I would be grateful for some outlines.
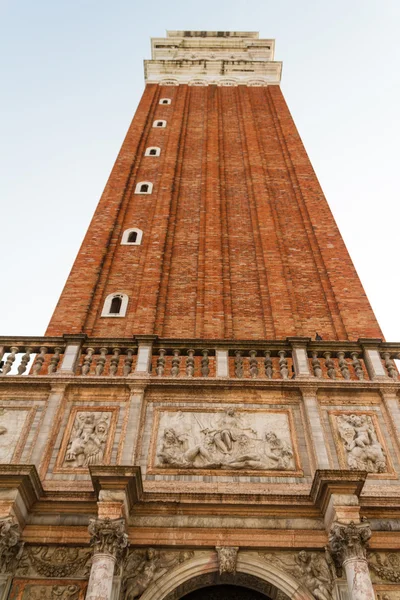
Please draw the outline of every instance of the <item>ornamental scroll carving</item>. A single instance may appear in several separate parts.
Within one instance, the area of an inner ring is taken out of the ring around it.
[[[118,519],[112,520],[108,518],[102,519],[90,519],[88,528],[91,538],[90,543],[93,548],[94,554],[109,554],[115,557],[119,560],[128,544],[128,537],[125,531],[125,519]]]
[[[371,536],[371,530],[368,522],[355,523],[351,520],[350,524],[343,524],[336,522],[332,525],[329,535],[329,549],[334,560],[337,571],[340,577],[343,564],[346,560],[355,559],[366,559],[366,549],[368,541]]]
[[[290,426],[287,412],[253,412],[241,413],[229,408],[224,412],[167,411],[161,412],[158,434],[156,457],[156,467],[169,468],[177,468],[255,470],[295,470],[294,453],[292,447]]]
[[[22,576],[39,576],[55,578],[61,578],[73,576],[84,577],[88,576],[90,570],[89,565],[91,560],[92,552],[86,548],[58,546],[26,546],[23,553],[17,569],[17,575]]]
[[[131,551],[128,555],[125,561],[123,570],[124,574],[123,584],[123,596],[125,600],[134,600],[140,597],[149,586],[172,568],[194,556],[194,551],[159,551],[149,547],[146,551],[137,549]]]
[[[332,573],[325,556],[317,553],[312,553],[305,551],[301,551],[297,554],[287,553],[258,553],[262,558],[294,576],[303,586],[309,590],[316,600],[332,600],[332,596],[333,580]]]
[[[92,411],[88,412],[77,412],[72,428],[63,463],[63,467],[73,467],[77,468],[86,467],[90,465],[99,465],[103,463],[110,427],[111,413],[103,411],[96,412]]]
[[[233,575],[237,574],[236,573],[236,569],[239,547],[215,547],[218,555],[219,569],[220,576],[225,573]]]
[[[19,526],[12,517],[7,517],[0,519],[0,571],[3,573],[11,573],[15,571],[22,554],[24,545],[21,541],[21,532]]]
[[[337,422],[338,430],[346,455],[347,464],[350,469],[360,470],[364,470],[370,473],[382,473],[387,471],[387,463],[385,453],[382,446],[378,440],[374,425],[371,417],[367,415],[350,414],[352,415],[341,415],[337,416]]]
[[[77,600],[81,590],[79,586],[75,584],[63,585],[50,585],[46,586],[29,583],[23,588],[22,600]]]
[[[375,581],[385,581],[400,584],[400,553],[390,552],[392,553],[386,553],[370,552],[367,558],[369,567]]]

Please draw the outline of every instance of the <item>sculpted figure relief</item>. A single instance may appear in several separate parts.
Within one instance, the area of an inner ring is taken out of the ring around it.
[[[69,585],[56,585],[42,586],[33,584],[29,584],[25,586],[22,596],[22,600],[77,600],[80,589],[78,586],[73,584]]]
[[[83,467],[102,464],[106,446],[110,423],[110,413],[102,412],[79,412],[76,416],[64,461],[64,466]]]
[[[332,575],[324,556],[316,553],[311,553],[303,550],[294,555],[286,553],[260,553],[263,558],[275,564],[279,567],[289,572],[301,582],[313,595],[316,600],[332,600]]]
[[[371,473],[384,473],[387,469],[386,458],[382,447],[377,438],[371,417],[366,415],[354,415],[341,415],[337,417],[338,429],[341,438],[346,452],[347,462],[350,469],[354,469],[365,470]]]
[[[192,412],[164,413],[160,421],[160,430],[157,453],[157,466],[167,468],[237,469],[286,470],[295,468],[293,452],[290,441],[290,432],[286,415],[282,413],[266,413],[262,415],[251,413],[245,416],[229,408],[225,413],[206,413]],[[269,424],[275,425],[286,439],[282,439],[273,431],[264,428]]]
[[[167,552],[157,551],[151,547],[146,550],[133,550],[128,556],[125,562],[124,569],[125,576],[123,582],[123,597],[127,600],[134,600],[142,595],[149,585],[158,579],[175,566],[192,557],[195,553],[190,551],[172,552]]]

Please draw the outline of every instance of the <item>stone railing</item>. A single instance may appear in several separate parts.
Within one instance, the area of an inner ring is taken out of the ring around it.
[[[290,338],[280,341],[195,340],[173,339],[161,339],[154,336],[135,336],[131,340],[123,339],[89,338],[83,334],[74,336],[31,338],[12,338],[0,337],[0,376],[60,376],[99,377],[148,377],[160,379],[193,378],[216,378],[274,380],[302,379],[364,381],[379,380],[397,380],[399,375],[394,360],[400,357],[400,344],[387,343],[372,339],[361,339],[356,342],[312,341],[308,338]]]

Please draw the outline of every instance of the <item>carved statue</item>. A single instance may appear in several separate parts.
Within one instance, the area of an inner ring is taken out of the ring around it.
[[[237,559],[239,547],[216,547],[219,563],[219,574],[227,573],[235,576],[236,571]]]
[[[339,433],[343,441],[347,456],[347,462],[350,469],[354,469],[365,470],[371,473],[381,473],[386,471],[386,458],[382,447],[377,438],[375,430],[370,416],[352,414],[354,415],[342,415],[338,417],[338,427]]]
[[[286,553],[259,553],[263,558],[275,564],[282,569],[287,571],[300,581],[313,595],[316,600],[332,600],[332,575],[324,556],[316,553],[310,553],[306,551],[302,551],[294,555]]]
[[[256,429],[241,415],[237,415],[233,409],[228,409],[222,416],[210,413],[200,414],[196,412],[180,411],[174,415],[169,415],[163,419],[164,425],[169,425],[161,429],[162,436],[158,444],[157,457],[159,466],[167,468],[193,468],[200,469],[209,468],[277,470],[294,469],[294,456],[293,451],[289,443],[279,437],[274,431],[268,430],[264,436],[258,435]],[[279,415],[278,423],[282,425],[284,434],[289,438],[289,431],[285,415]],[[273,415],[272,424],[277,424],[277,416]],[[251,415],[254,420],[257,416]],[[216,425],[213,421],[214,415]]]
[[[163,441],[161,449],[158,454],[158,456],[162,464],[178,468],[193,467],[195,459],[200,456],[203,460],[202,468],[218,468],[221,464],[214,461],[209,450],[203,444],[198,444],[187,448],[187,437],[176,433],[174,429],[169,428],[164,430]],[[212,439],[208,437],[207,445],[212,445]]]
[[[125,600],[134,600],[140,596],[147,589],[149,585],[175,566],[193,556],[194,552],[161,552],[149,547],[146,551],[138,550],[131,552],[126,561],[124,571],[128,575],[124,578],[123,587],[124,596]]]
[[[1,572],[13,572],[16,568],[19,560],[22,554],[24,544],[20,541],[21,535],[19,526],[12,517],[6,517],[1,519],[0,520],[0,568]]]
[[[89,465],[95,465],[102,464],[106,445],[109,428],[109,416],[104,413],[87,412],[78,414],[75,420],[74,426],[68,446],[65,458],[65,462],[72,463],[77,467],[85,467]]]

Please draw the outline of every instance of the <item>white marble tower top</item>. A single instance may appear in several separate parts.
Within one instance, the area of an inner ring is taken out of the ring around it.
[[[282,63],[274,60],[275,41],[271,39],[259,39],[259,32],[189,31],[167,31],[167,38],[152,38],[152,60],[144,60],[145,77],[146,83],[157,83],[163,85],[177,85],[185,83],[192,85],[243,85],[256,86],[275,85],[280,83],[282,67]]]

